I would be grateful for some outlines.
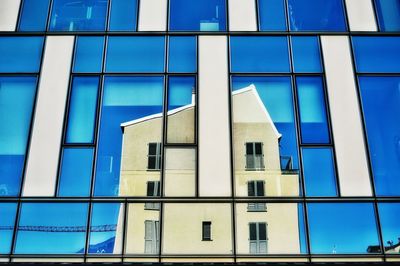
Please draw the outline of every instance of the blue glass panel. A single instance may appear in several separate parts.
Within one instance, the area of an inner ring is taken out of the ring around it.
[[[272,120],[279,134],[282,135],[279,140],[279,147],[281,163],[281,169],[288,170],[298,169],[298,164],[296,128],[294,120],[291,79],[290,77],[232,77],[233,93],[237,90],[247,87],[252,84],[255,86],[256,90]]]
[[[192,36],[169,36],[169,62],[168,71],[176,73],[181,72],[196,72],[196,37]]]
[[[21,207],[21,211],[16,241],[15,250],[16,254],[81,254],[84,252],[87,224],[87,216],[88,204],[80,203],[23,203]]]
[[[286,31],[286,20],[285,9],[286,9],[284,0],[258,0],[259,18],[260,31]]]
[[[356,68],[358,72],[367,73],[400,73],[400,37],[392,37],[388,36],[382,37],[376,37],[358,36],[352,38],[355,58]]]
[[[346,25],[344,15],[343,3],[342,0],[288,0],[288,11],[291,31],[346,31]]]
[[[94,139],[94,133],[96,113],[99,77],[74,77],[72,84],[72,91],[70,101],[70,107],[68,117],[68,123],[66,135],[66,142],[71,143],[92,143]]]
[[[379,240],[373,204],[369,203],[311,203],[307,205],[308,209],[309,232],[310,236],[311,254],[348,254],[355,253],[359,254],[368,253],[376,253],[381,251],[369,248],[379,246]]]
[[[381,228],[382,231],[383,243],[385,247],[385,252],[393,254],[396,253],[398,254],[398,249],[400,241],[400,228],[398,225],[398,217],[400,217],[400,203],[379,203],[378,206],[379,215]]]
[[[105,30],[108,0],[89,0],[85,1],[67,0],[53,0],[52,10],[51,14],[50,25],[49,27],[51,31],[101,31]]]
[[[45,31],[46,29],[47,18],[50,0],[24,0],[20,18],[19,29],[21,31]]]
[[[104,37],[95,37],[79,36],[77,38],[74,67],[73,72],[94,72],[96,73],[101,72],[102,68],[103,57]]]
[[[109,37],[108,40],[107,54],[106,69],[107,72],[164,72],[164,64],[165,38],[157,36],[135,36],[133,37]]]
[[[121,245],[115,245],[116,237],[117,224],[122,225],[124,221],[119,221],[118,218],[121,210],[122,212],[121,204],[117,203],[94,203],[92,209],[91,226],[89,244],[89,248],[88,253],[95,253],[97,254],[102,253],[108,254],[110,253],[117,254],[121,252],[121,250],[115,250],[116,247]],[[106,227],[110,229],[109,231],[100,231],[99,228]]]
[[[31,122],[32,113],[36,90],[36,77],[0,77],[0,196],[15,196],[19,194],[21,179]]]
[[[313,73],[318,73],[322,72],[319,43],[318,41],[318,37],[312,36],[296,36],[291,38],[292,44],[292,52],[294,64],[294,72]]]
[[[170,0],[170,20],[169,29],[172,31],[226,31],[226,13],[225,0],[193,0],[189,1],[185,0]]]
[[[336,184],[336,180],[333,159],[333,154],[331,148],[303,148],[302,150],[303,170],[307,196],[337,196]]]
[[[381,31],[400,31],[400,1],[396,0],[375,0],[376,11],[377,13],[379,26]]]
[[[400,115],[400,77],[360,77],[359,82],[362,100],[362,105],[364,113],[370,156],[375,184],[375,189],[378,196],[400,196],[400,123],[398,123]]]
[[[10,253],[11,249],[13,233],[15,221],[16,212],[17,204],[15,203],[1,203],[0,206],[0,240],[1,238],[0,245],[0,254],[6,254]]]
[[[62,197],[81,196],[89,196],[90,192],[90,188],[92,172],[93,154],[93,148],[64,148],[62,158],[60,174],[60,179],[59,190],[58,195]]]
[[[163,86],[164,80],[162,76],[154,76],[150,77],[106,77],[104,81],[103,103],[100,124],[100,128],[96,172],[95,196],[114,196],[119,194],[119,186],[123,133],[121,128],[121,124],[126,123],[126,127],[132,125],[136,125],[140,118],[149,118],[149,115],[162,114],[163,92]],[[145,133],[149,136],[154,136],[151,142],[161,142],[161,123],[160,126],[160,133],[152,131],[158,127],[154,126],[153,130],[148,129]],[[145,141],[140,141],[145,147],[140,148],[146,151],[143,156],[147,157],[147,145]],[[136,138],[145,138],[141,134]],[[128,157],[124,160],[131,160]]]
[[[185,105],[191,104],[193,100],[193,93],[195,93],[195,77],[170,77],[168,84],[168,111],[181,107]]]
[[[329,143],[330,139],[326,113],[324,91],[322,77],[297,77],[296,82],[298,94],[301,129],[301,138],[303,143]]]
[[[111,5],[110,18],[109,27],[110,31],[136,31],[137,11],[137,0],[112,0]]]
[[[254,36],[248,37],[230,37],[231,53],[231,68],[232,72],[290,72],[289,55],[287,37],[262,37]]]
[[[29,73],[39,72],[43,43],[43,37],[0,37],[0,72],[7,73],[14,73],[18,72]]]

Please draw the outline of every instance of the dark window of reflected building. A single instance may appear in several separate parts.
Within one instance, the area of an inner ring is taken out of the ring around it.
[[[209,221],[206,221],[202,222],[202,240],[205,241],[209,241],[213,240],[211,238],[211,227],[212,223]]]
[[[251,143],[246,143],[246,169],[249,170],[255,170],[264,169],[264,162],[263,147],[263,143],[257,142],[249,142]]]
[[[193,0],[189,1],[185,0],[170,0],[169,30],[174,31],[226,31],[226,13],[225,0]]]
[[[160,170],[161,168],[161,143],[149,143],[148,146],[148,170]]]
[[[266,254],[267,252],[267,223],[257,222],[255,223],[249,223],[249,250],[250,254]]]
[[[264,194],[264,190],[265,182],[261,180],[256,180],[258,181],[249,181],[247,184],[248,192],[248,196],[251,197],[263,197],[265,193]],[[262,203],[248,203],[248,207],[247,210],[250,211],[265,211],[266,209],[266,204],[261,202]]]
[[[148,181],[147,184],[147,194],[146,192],[147,197],[159,197],[160,195],[160,181]],[[160,203],[156,202],[146,202],[145,205],[145,209],[150,210],[159,210],[160,208]]]

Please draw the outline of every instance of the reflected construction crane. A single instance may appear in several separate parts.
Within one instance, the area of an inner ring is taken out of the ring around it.
[[[17,229],[19,231],[24,231],[45,232],[86,232],[87,230],[87,226],[33,226],[28,225],[24,226],[18,226]],[[104,224],[106,225],[101,225],[91,226],[90,228],[90,232],[112,232],[116,231],[117,225],[115,224]],[[0,226],[0,231],[9,230],[14,230],[14,226]]]

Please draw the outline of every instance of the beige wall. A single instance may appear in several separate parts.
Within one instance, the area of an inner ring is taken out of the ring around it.
[[[168,114],[168,118],[167,141],[169,143],[195,143],[195,107],[191,107],[176,113],[172,114]]]

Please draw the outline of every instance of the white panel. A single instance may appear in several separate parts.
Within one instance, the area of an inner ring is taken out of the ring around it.
[[[62,134],[63,122],[67,94],[74,40],[74,36],[48,36],[46,42],[44,56],[42,66],[32,134],[26,173],[23,191],[23,196],[53,196],[55,189],[60,146]]]
[[[372,0],[346,0],[346,6],[350,29],[352,31],[377,31],[377,27],[375,19],[374,10]]]
[[[372,196],[365,146],[356,86],[352,64],[349,40],[347,36],[321,36],[321,40],[325,66],[328,92],[336,154],[340,186],[342,196]]]
[[[139,16],[138,31],[166,31],[167,9],[167,0],[140,0]]]
[[[229,98],[228,77],[227,37],[223,36],[200,36],[199,39],[199,190],[200,196],[227,196],[231,195],[231,179],[230,150],[229,125],[229,111],[228,102]]]
[[[257,26],[256,11],[255,0],[229,0],[229,31],[257,31]]]
[[[21,0],[0,0],[0,31],[15,31],[17,22],[19,9]]]

